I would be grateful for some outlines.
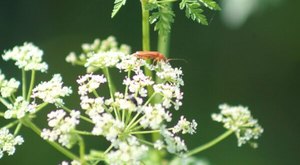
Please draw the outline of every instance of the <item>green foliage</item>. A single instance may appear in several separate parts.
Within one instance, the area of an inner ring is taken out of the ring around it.
[[[198,0],[205,5],[207,7],[212,10],[221,10],[220,6],[214,1],[212,0]]]
[[[202,4],[212,10],[219,10],[221,9],[217,3],[212,0],[182,0],[179,5],[179,6],[181,10],[185,9],[185,13],[187,17],[204,25],[208,25],[208,23],[205,15],[201,14],[203,13]]]
[[[203,10],[199,7],[201,7],[200,3],[196,2],[197,1],[182,0],[182,2],[180,4],[180,9],[182,9],[182,11],[185,7],[185,11],[186,17],[198,22],[199,23],[203,24],[204,25],[208,25],[207,19],[206,19],[205,15],[201,14],[203,13]]]
[[[112,12],[111,17],[114,17],[121,8],[122,6],[126,4],[126,0],[115,0],[114,5],[114,7]]]
[[[157,30],[159,34],[164,35],[170,32],[171,28],[171,24],[175,21],[174,20],[175,15],[172,9],[172,3],[178,2],[179,0],[148,0],[146,4],[146,9],[150,11],[151,13],[149,20],[151,24],[155,24],[154,29],[156,32]],[[203,25],[208,25],[207,19],[205,15],[202,13],[204,12],[203,8],[206,7],[210,9],[211,10],[221,10],[220,6],[213,0],[180,0],[180,1],[179,6],[181,10],[185,10],[185,13],[186,17]],[[115,0],[114,4],[115,4],[112,14],[112,18],[114,16],[126,2],[126,0]]]
[[[170,32],[171,28],[171,25],[174,21],[174,17],[175,15],[171,8],[169,4],[159,4],[157,7],[153,6],[152,5],[153,10],[156,9],[157,9],[157,11],[152,13],[152,14],[149,19],[149,20],[151,24],[156,23],[154,29],[154,30],[159,32],[160,34],[164,35]]]

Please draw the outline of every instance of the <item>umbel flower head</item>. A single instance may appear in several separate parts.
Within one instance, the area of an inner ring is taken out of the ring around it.
[[[51,80],[47,82],[42,82],[39,84],[33,89],[31,97],[34,98],[39,98],[43,100],[44,102],[53,104],[60,105],[64,103],[62,97],[69,96],[72,92],[71,87],[69,87],[63,86],[62,78],[60,74],[55,74]]]
[[[91,44],[86,44],[82,45],[83,51],[78,57],[75,53],[71,53],[66,60],[71,63],[83,66],[87,69],[88,74],[80,76],[77,81],[79,85],[78,90],[80,97],[80,105],[94,125],[90,134],[97,136],[103,136],[112,143],[112,147],[107,151],[106,159],[111,164],[139,164],[149,149],[166,150],[171,153],[182,153],[188,150],[184,141],[178,134],[195,134],[197,125],[194,119],[191,123],[183,115],[174,127],[169,125],[172,120],[172,113],[177,110],[182,106],[183,93],[180,88],[184,85],[182,77],[183,75],[181,68],[172,67],[168,62],[162,60],[152,63],[148,63],[143,59],[129,53],[130,49],[125,46],[118,47],[114,39],[110,37],[106,40],[102,41],[98,40]],[[110,75],[109,71],[114,69],[126,74],[120,84],[116,90],[112,82],[113,77]],[[152,133],[159,133],[163,136],[155,142],[146,141],[139,136],[139,134],[147,135]],[[146,74],[144,70],[145,68],[151,71],[161,81],[157,81],[151,76]],[[102,95],[102,89],[107,87],[111,91],[109,96]],[[100,68],[104,74],[96,74]]]
[[[226,104],[223,104],[219,106],[220,111],[221,110],[220,114],[212,114],[212,119],[218,122],[220,122],[224,124],[223,126],[227,129],[234,131],[236,136],[238,140],[238,146],[242,146],[244,144],[248,142],[251,142],[252,139],[258,139],[261,135],[263,132],[263,128],[259,125],[257,120],[252,117],[251,113],[248,109],[247,107],[239,106],[230,106]],[[256,143],[252,143],[255,148],[257,145]]]
[[[42,72],[46,72],[48,68],[48,65],[44,62],[42,62],[43,51],[41,50],[36,46],[34,44],[25,42],[22,46],[16,46],[11,50],[5,51],[5,54],[2,56],[5,61],[10,60],[11,60],[15,61],[15,65],[19,67],[20,69],[24,69],[25,71],[34,70],[40,71]]]
[[[5,75],[3,74],[2,73],[0,69],[0,96],[4,98],[10,97],[12,94],[16,92],[20,84],[20,82],[13,78],[12,78],[8,80],[5,79]]]
[[[1,159],[5,151],[8,155],[13,155],[16,149],[15,148],[16,145],[20,145],[24,142],[23,138],[19,135],[17,136],[13,136],[15,135],[11,134],[7,128],[1,128],[0,131],[0,157]]]

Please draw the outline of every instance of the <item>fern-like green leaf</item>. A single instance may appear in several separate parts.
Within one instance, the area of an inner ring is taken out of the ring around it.
[[[174,21],[174,17],[175,15],[173,11],[169,5],[167,4],[161,4],[163,5],[159,5],[157,9],[159,10],[157,12],[153,12],[150,17],[149,20],[151,24],[155,23],[155,25],[154,30],[160,32],[158,33],[164,35],[168,33],[169,33],[171,29],[171,25]]]
[[[112,19],[118,12],[121,8],[122,6],[126,4],[126,0],[115,0],[114,3],[114,7],[111,15]]]
[[[221,10],[220,6],[214,1],[212,0],[198,0],[207,7],[212,10]]]
[[[200,8],[201,6],[198,2],[186,0],[182,0],[180,6],[181,9],[185,8],[185,10],[186,16],[194,21],[198,21],[197,22],[202,24],[204,25],[208,25],[207,19],[206,19],[205,15],[201,14],[203,13],[203,10]]]

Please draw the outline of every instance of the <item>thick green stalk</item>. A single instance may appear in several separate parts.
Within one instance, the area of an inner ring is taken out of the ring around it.
[[[146,5],[148,1],[149,0],[141,0],[142,14],[142,36],[143,50],[145,51],[149,51],[150,49],[150,31],[149,14],[149,10],[146,9]]]
[[[211,147],[225,139],[225,138],[229,136],[234,132],[231,130],[229,130],[227,131],[216,138],[207,143],[196,148],[192,150],[185,154],[186,157],[191,156],[195,154],[199,153]]]
[[[150,16],[149,10],[146,9],[146,5],[148,1],[149,0],[141,0],[142,16],[142,43],[143,51],[150,51],[150,31],[149,14]],[[151,70],[145,67],[145,75],[153,78]],[[148,96],[151,96],[153,92],[153,90],[151,86],[147,86],[148,94]],[[151,60],[146,61],[149,63],[150,61]]]
[[[46,140],[48,143],[60,152],[69,158],[73,160],[79,160],[77,161],[81,160],[75,155],[71,152],[59,145],[58,143]],[[40,136],[41,134],[41,130],[29,119],[25,117],[21,120],[23,124],[31,129],[37,134]]]

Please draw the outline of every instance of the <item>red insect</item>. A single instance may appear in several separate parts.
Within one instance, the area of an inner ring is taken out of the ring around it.
[[[164,55],[159,52],[155,51],[137,51],[137,52],[132,55],[134,55],[139,58],[146,60],[151,59],[153,59],[154,62],[165,61],[163,62],[168,62],[168,60]]]

